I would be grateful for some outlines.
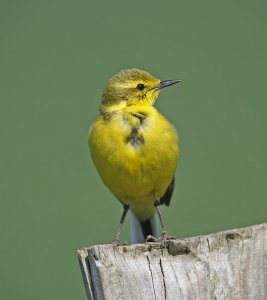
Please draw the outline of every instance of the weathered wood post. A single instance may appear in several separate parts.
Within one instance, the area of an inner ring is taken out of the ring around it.
[[[170,241],[162,248],[159,243],[151,243],[126,246],[98,245],[78,250],[78,255],[88,299],[112,299],[117,300],[124,299],[128,300],[133,299],[176,299],[204,300],[215,299],[220,300],[225,299],[244,300],[248,299],[267,300],[267,223],[264,224],[202,236]]]

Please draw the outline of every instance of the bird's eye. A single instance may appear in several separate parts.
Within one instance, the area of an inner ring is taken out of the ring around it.
[[[144,90],[144,86],[145,88],[144,84],[140,83],[138,84],[137,84],[136,88],[141,91]]]

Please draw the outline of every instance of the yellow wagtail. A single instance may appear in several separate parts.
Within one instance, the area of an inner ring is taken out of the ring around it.
[[[123,205],[124,209],[114,242],[118,244],[121,228],[128,210],[132,210],[131,234],[133,243],[145,241],[147,235],[157,235],[155,219],[155,212],[158,212],[163,232],[163,236],[167,236],[159,207],[162,203],[169,206],[174,186],[174,179],[179,153],[178,138],[177,133],[173,125],[169,123],[167,119],[162,116],[153,105],[158,96],[161,89],[180,82],[180,80],[159,80],[147,72],[137,69],[124,69],[110,79],[104,89],[100,109],[100,114],[90,129],[89,136],[89,144],[93,161],[100,176],[105,184]]]

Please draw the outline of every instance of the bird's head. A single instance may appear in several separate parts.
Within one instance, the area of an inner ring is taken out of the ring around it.
[[[142,70],[136,69],[125,69],[110,78],[103,92],[102,101],[101,107],[110,110],[122,108],[128,106],[140,104],[153,105],[161,89],[174,84],[180,82],[180,80],[160,80],[156,78],[147,72]]]

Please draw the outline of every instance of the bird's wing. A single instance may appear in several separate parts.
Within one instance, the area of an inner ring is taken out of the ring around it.
[[[171,205],[170,204],[171,199],[173,192],[175,184],[175,178],[174,176],[170,184],[164,194],[160,199],[160,201],[159,199],[160,205],[165,204],[167,206]]]

